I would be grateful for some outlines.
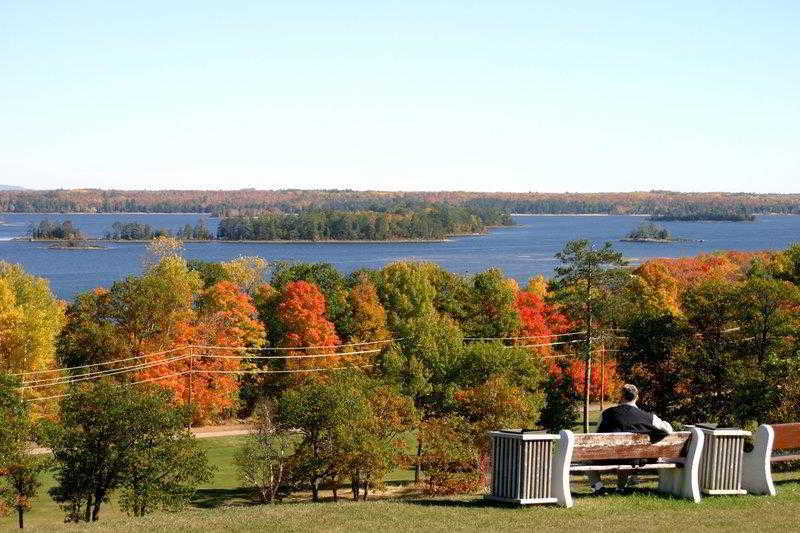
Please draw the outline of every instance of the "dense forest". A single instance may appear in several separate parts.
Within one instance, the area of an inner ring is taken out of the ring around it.
[[[394,213],[370,211],[325,211],[313,210],[295,214],[267,214],[250,216],[244,215],[222,218],[217,231],[217,237],[222,240],[384,240],[411,239],[441,239],[451,235],[484,232],[489,226],[512,225],[511,216],[496,209],[469,209],[444,205],[439,205],[425,209],[419,209],[404,213]]]
[[[396,192],[333,190],[272,190],[190,191],[182,190],[136,191],[81,189],[77,190],[26,191],[0,191],[0,212],[188,212],[207,213],[217,216],[232,216],[270,212],[295,213],[311,208],[323,210],[392,212],[419,208],[430,204],[443,203],[467,207],[499,209],[511,213],[547,214],[650,214],[681,211],[702,212],[716,211],[733,212],[800,214],[800,194],[690,193],[655,191],[619,193],[492,193],[435,191],[427,192]]]

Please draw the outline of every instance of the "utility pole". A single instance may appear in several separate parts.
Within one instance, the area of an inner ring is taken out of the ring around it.
[[[583,423],[583,432],[588,433],[589,426],[588,421],[588,417],[590,398],[591,372],[591,352],[592,330],[592,316],[593,312],[591,299],[592,281],[591,269],[587,275],[586,292],[586,332],[585,355],[585,366],[584,377],[585,381],[584,390]]]
[[[604,395],[605,373],[605,349],[604,345],[600,347],[601,353],[601,372],[600,395],[600,410],[603,411],[604,409]]]
[[[193,414],[192,401],[193,377],[193,364],[194,356],[192,353],[189,358],[190,362],[190,367],[188,377],[188,384],[189,382],[188,391],[188,402],[189,410],[188,429],[191,429],[192,425]]]

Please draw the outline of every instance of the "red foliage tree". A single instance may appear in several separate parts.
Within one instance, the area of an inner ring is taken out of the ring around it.
[[[278,315],[286,332],[281,345],[285,347],[322,347],[305,350],[287,351],[285,354],[297,358],[287,359],[287,369],[306,369],[336,367],[340,365],[339,358],[334,356],[326,357],[299,357],[303,356],[320,356],[336,353],[336,347],[341,342],[336,333],[334,324],[325,317],[325,296],[315,284],[305,281],[295,281],[287,284],[283,289],[278,307]]]
[[[518,344],[522,345],[535,344],[545,344],[559,340],[549,335],[555,335],[569,331],[571,325],[569,319],[554,305],[548,302],[539,294],[532,291],[525,290],[517,292],[515,304],[521,318],[520,337],[540,337],[531,339],[520,339]],[[548,355],[552,353],[552,346],[531,348],[536,353],[540,355]]]

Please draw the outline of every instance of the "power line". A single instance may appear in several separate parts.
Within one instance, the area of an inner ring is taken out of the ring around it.
[[[32,389],[59,385],[72,384],[84,381],[88,381],[110,376],[137,371],[165,365],[179,360],[186,359],[191,356],[182,356],[162,361],[157,361],[123,369],[116,369],[110,370],[100,375],[96,375],[87,377],[78,377],[74,379],[67,378],[63,378],[59,381],[29,385],[24,384],[18,389]]]
[[[90,364],[47,370],[42,370],[10,374],[14,376],[20,376],[38,374],[60,372],[94,367],[99,366],[105,366],[118,363],[142,359],[158,355],[162,355],[183,349],[186,347],[179,347],[159,352],[150,353],[145,355],[138,356],[115,360]]]
[[[295,347],[264,347],[260,348],[236,346],[206,345],[185,345],[167,350],[131,357],[103,362],[46,370],[33,371],[8,374],[14,376],[19,376],[34,375],[69,371],[95,367],[100,366],[107,366],[125,362],[143,359],[186,349],[211,349],[241,351],[301,351],[315,349],[325,349],[330,348],[335,349],[344,347],[363,346],[388,343],[406,339],[408,337],[402,337],[383,340],[333,345],[301,346]]]
[[[67,376],[63,376],[33,380],[23,382],[24,385],[46,382],[52,382],[57,383],[61,381],[71,381],[78,378],[98,376],[99,377],[113,372],[122,373],[121,371],[134,371],[143,368],[147,368],[153,366],[158,366],[171,362],[191,357],[191,355],[184,355],[162,360],[149,362],[125,367],[108,369],[93,372]]]
[[[342,370],[366,368],[370,368],[377,365],[361,365],[359,366],[331,367],[322,368],[306,369],[276,370],[229,370],[194,370],[193,373],[198,374],[202,373],[219,374],[274,374],[297,373],[318,372],[332,370]]]
[[[218,359],[235,359],[278,360],[294,359],[313,358],[338,357],[345,356],[378,353],[382,351],[381,349],[374,349],[372,350],[356,351],[352,352],[334,353],[323,354],[301,355],[277,356],[236,356],[209,354],[198,354],[196,357]]]
[[[464,340],[522,340],[527,339],[548,338],[570,336],[582,335],[586,333],[586,331],[579,331],[575,332],[558,334],[531,336],[503,337],[464,337]]]
[[[155,381],[172,377],[177,377],[188,373],[191,371],[184,371],[176,373],[152,378],[118,385],[131,385]],[[45,400],[61,398],[71,396],[76,393],[67,393],[65,394],[55,395],[46,397],[30,398],[25,401],[41,401]]]
[[[550,343],[536,344],[523,345],[519,345],[503,346],[506,348],[521,348],[544,347],[549,346],[571,344],[579,343],[583,343],[586,341],[583,339],[578,339],[580,340],[564,341],[554,342]]]

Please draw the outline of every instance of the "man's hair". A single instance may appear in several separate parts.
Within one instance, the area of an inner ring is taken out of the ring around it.
[[[637,387],[632,384],[625,384],[622,388],[622,397],[625,402],[635,401],[638,397],[639,392]]]

